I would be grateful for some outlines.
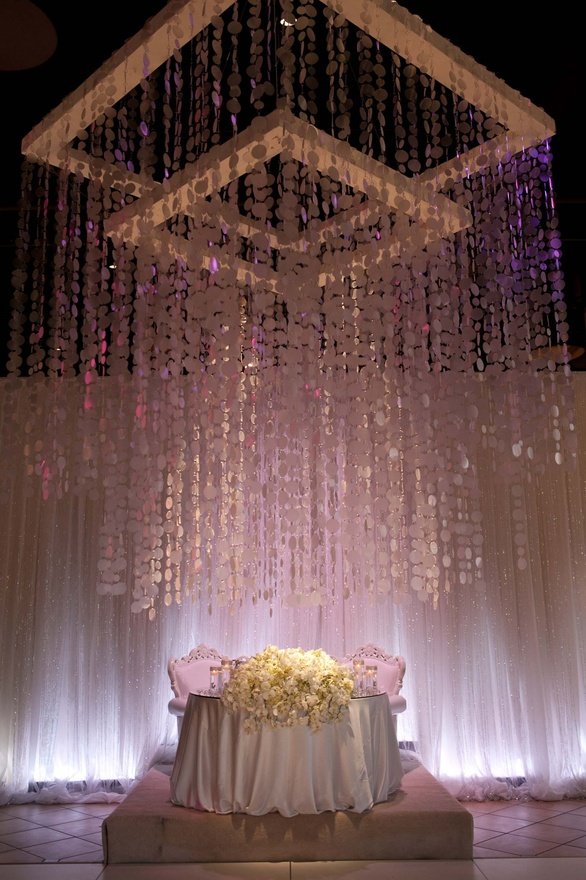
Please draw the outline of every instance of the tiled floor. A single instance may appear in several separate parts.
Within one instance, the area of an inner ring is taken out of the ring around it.
[[[514,803],[499,801],[467,804],[475,819],[474,862],[439,862],[435,861],[302,863],[207,865],[128,865],[102,866],[101,822],[117,805],[78,804],[65,806],[15,805],[0,807],[0,880],[215,880],[231,878],[250,880],[385,880],[549,880],[586,880],[586,800],[575,801]]]

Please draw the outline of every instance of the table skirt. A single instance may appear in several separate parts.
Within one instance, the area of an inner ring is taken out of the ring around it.
[[[403,773],[389,702],[385,694],[351,700],[348,712],[340,722],[326,724],[316,732],[304,726],[276,728],[264,727],[258,732],[248,733],[243,731],[243,713],[228,714],[218,699],[192,694],[189,698],[171,781],[171,799],[175,804],[220,813],[243,813],[259,815],[277,811],[284,816],[339,810],[362,812],[387,799],[399,787]]]

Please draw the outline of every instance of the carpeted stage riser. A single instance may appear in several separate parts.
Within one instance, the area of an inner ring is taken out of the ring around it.
[[[401,789],[389,802],[377,805],[367,813],[331,812],[286,818],[274,813],[257,817],[240,814],[219,815],[175,806],[169,801],[169,777],[152,769],[103,824],[104,858],[109,863],[130,863],[304,861],[446,859],[472,859],[473,817],[421,766],[405,774]]]

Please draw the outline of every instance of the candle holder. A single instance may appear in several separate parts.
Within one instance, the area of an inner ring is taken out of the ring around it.
[[[230,680],[231,676],[232,668],[232,661],[227,658],[223,658],[221,662],[221,684],[222,690]]]
[[[365,677],[366,693],[371,694],[377,694],[377,665],[366,665],[365,670]]]
[[[214,695],[218,694],[220,690],[221,678],[221,667],[217,665],[210,665],[210,692]]]
[[[364,660],[360,659],[353,660],[353,665],[355,684],[355,690],[357,695],[361,695],[363,693],[364,683]]]

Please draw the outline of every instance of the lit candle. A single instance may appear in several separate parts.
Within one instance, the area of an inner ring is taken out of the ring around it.
[[[358,658],[353,660],[353,664],[355,679],[355,688],[358,694],[362,693],[363,686],[363,682],[364,660]]]
[[[221,668],[218,666],[211,665],[210,668],[210,689],[216,693],[218,689],[219,679]]]
[[[223,687],[229,682],[231,674],[232,664],[231,660],[227,658],[223,658],[221,662],[222,686]]]
[[[366,681],[366,688],[368,692],[373,693],[376,689],[376,677],[377,669],[376,665],[367,665],[365,669]]]

